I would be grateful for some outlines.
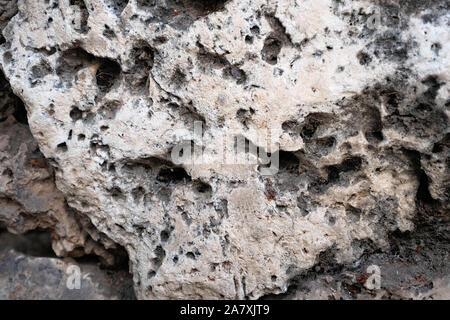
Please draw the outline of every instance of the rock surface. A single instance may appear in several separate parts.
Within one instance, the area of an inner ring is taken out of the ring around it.
[[[59,300],[63,299],[84,300],[94,299],[109,300],[119,299],[124,300],[134,299],[132,276],[126,271],[101,269],[93,262],[78,262],[68,258],[62,260],[52,256],[52,251],[50,245],[50,239],[46,233],[40,233],[28,234],[24,236],[15,236],[5,233],[0,233],[0,299],[15,300]]]
[[[54,170],[57,184],[70,207],[108,238],[128,250],[137,298],[250,298],[286,293],[290,285],[318,265],[323,254],[331,255],[333,266],[351,265],[373,252],[393,252],[392,234],[409,234],[428,219],[442,228],[428,236],[443,238],[436,250],[448,258],[449,239],[439,235],[448,228],[449,192],[449,31],[450,5],[448,1],[368,1],[331,0],[279,1],[247,0],[241,1],[59,0],[42,1],[18,0],[18,12],[3,30],[4,43],[0,47],[0,64],[14,92],[24,101],[32,134]],[[263,159],[251,154],[254,147],[279,157],[279,169],[267,177]],[[179,164],[172,155],[180,144],[204,151]],[[255,161],[238,164],[224,161],[223,155],[235,154]],[[437,273],[446,280],[449,274],[447,262]],[[235,148],[235,138],[245,142],[245,149]],[[194,134],[195,123],[202,123],[201,134]],[[10,119],[3,124],[14,125]]]
[[[54,181],[53,170],[39,150],[38,146],[30,132],[26,122],[26,115],[20,100],[7,90],[0,91],[7,100],[4,105],[5,114],[9,117],[2,119],[0,129],[0,224],[7,228],[9,232],[20,234],[36,229],[46,229],[51,230],[53,241],[53,249],[57,255],[79,257],[88,254],[94,254],[102,257],[104,263],[111,265],[118,262],[121,253],[118,246],[92,226],[88,218],[78,214],[66,204],[63,194],[56,187]]]

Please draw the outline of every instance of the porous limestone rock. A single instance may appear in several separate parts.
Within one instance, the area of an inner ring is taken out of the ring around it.
[[[450,10],[449,1],[384,0],[273,0],[160,0],[20,0],[17,13],[3,30],[4,43],[0,47],[0,64],[14,91],[26,104],[30,128],[43,154],[55,169],[57,187],[63,192],[69,206],[88,218],[98,230],[128,250],[138,298],[257,298],[286,291],[291,280],[314,265],[322,252],[331,252],[337,264],[353,263],[364,253],[360,241],[370,241],[376,249],[387,250],[390,233],[412,231],[418,206],[432,202],[441,212],[449,209],[448,147],[449,63],[450,46],[448,25]],[[225,161],[223,156],[236,151],[241,158],[256,159],[251,150],[262,149],[279,158],[279,170],[271,176],[264,175],[264,159],[241,164]],[[181,143],[203,152],[180,164],[173,155]],[[246,148],[237,148],[233,139],[244,140]],[[200,134],[194,134],[195,123],[202,123]]]
[[[0,91],[5,118],[0,118],[0,226],[6,227],[10,233],[22,234],[35,229],[45,229],[51,232],[53,239],[53,251],[60,256],[67,256],[78,257],[88,254],[94,254],[101,257],[105,264],[111,265],[119,262],[125,256],[118,246],[95,228],[87,217],[79,214],[73,209],[67,206],[63,194],[55,187],[53,170],[39,150],[37,143],[32,136],[26,123],[26,116],[23,105],[20,100],[12,93],[3,76],[0,73],[0,81],[3,85]]]
[[[0,128],[0,207],[0,223],[12,233],[21,234],[34,229],[47,229],[51,231],[53,239],[53,249],[57,255],[79,257],[88,254],[94,254],[102,257],[105,264],[111,265],[118,262],[123,257],[117,245],[101,233],[92,225],[87,217],[77,214],[76,211],[67,206],[63,194],[55,187],[52,171],[40,152],[35,142],[26,126],[17,122],[13,117],[9,117],[6,121],[2,122]]]

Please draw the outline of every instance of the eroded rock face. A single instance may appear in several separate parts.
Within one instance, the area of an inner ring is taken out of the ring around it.
[[[134,298],[131,277],[126,271],[105,272],[92,264],[78,263],[69,259],[63,260],[52,257],[33,257],[13,250],[5,251],[0,250],[0,299],[5,300],[120,300],[130,300]],[[72,278],[76,271],[80,276],[80,282]]]
[[[75,260],[69,257],[63,258],[56,257],[52,246],[53,241],[50,233],[45,231],[32,231],[25,234],[16,235],[0,230],[0,298],[11,300],[59,300],[64,299],[87,300],[91,299],[112,300],[119,299],[126,300],[135,299],[132,277],[128,272],[126,264],[109,267],[102,266],[93,255]]]
[[[23,104],[12,92],[1,74],[0,79],[4,85],[0,94],[4,97],[3,108],[7,117],[0,120],[0,225],[8,229],[8,231],[17,234],[22,234],[35,229],[45,229],[51,231],[53,239],[53,249],[57,255],[79,257],[88,254],[99,255],[107,265],[118,263],[124,257],[117,245],[94,227],[86,216],[80,215],[73,209],[67,206],[64,196],[55,186],[53,170],[41,153],[37,144],[30,132],[26,121],[27,117]]]
[[[412,231],[418,206],[432,204],[437,212],[448,210],[448,144],[449,58],[449,1],[400,1],[334,1],[330,0],[286,1],[197,1],[19,0],[18,12],[3,31],[5,42],[0,48],[0,63],[15,93],[25,101],[30,127],[42,153],[53,165],[58,186],[69,204],[109,238],[126,248],[131,260],[137,298],[253,298],[286,292],[291,279],[315,265],[321,253],[332,251],[336,264],[352,263],[362,256],[361,241],[370,241],[375,249],[388,250],[390,233]],[[236,152],[244,154],[255,146],[279,156],[279,170],[271,176],[262,175],[263,163],[236,164],[224,163],[221,151],[235,152],[235,143],[222,144],[224,135],[245,140],[247,147]],[[172,155],[181,142],[204,151],[203,159],[196,153],[192,161],[177,163]],[[201,137],[194,134],[194,123],[202,123]]]
[[[1,286],[0,293],[1,300],[107,300],[132,299],[132,296],[122,295],[120,291],[116,290],[118,285],[120,285],[120,276],[124,277],[128,274],[125,272],[119,275],[115,274],[114,277],[109,276],[90,265],[81,266],[75,263],[71,263],[55,258],[33,257],[26,256],[11,250],[11,251],[0,254],[0,271],[1,269],[0,282]],[[76,266],[83,270],[82,275],[90,274],[90,277],[83,279],[83,287],[78,290],[72,290],[66,286],[70,276],[67,272],[71,266]],[[128,286],[128,293],[133,293]]]

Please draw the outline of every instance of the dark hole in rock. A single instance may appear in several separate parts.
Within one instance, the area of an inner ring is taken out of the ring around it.
[[[365,132],[365,136],[367,140],[371,143],[376,142],[374,143],[382,141],[384,139],[383,135],[381,131],[374,131],[370,132]]]
[[[258,35],[260,33],[260,29],[259,27],[255,25],[256,26],[252,26],[250,29],[251,33],[255,35]]]
[[[28,125],[28,123],[27,112],[24,104],[21,99],[17,97],[14,102],[14,111],[13,115],[18,122]]]
[[[365,137],[368,142],[372,144],[376,144],[383,140],[383,136],[382,131],[383,128],[381,114],[378,108],[371,106],[366,106],[363,110],[362,114],[363,118],[361,122]]]
[[[115,38],[116,36],[115,32],[107,25],[105,25],[104,28],[103,34],[106,38],[111,39]]]
[[[17,235],[11,233],[5,232],[0,229],[0,251],[5,250],[13,249],[17,251],[30,256],[39,257],[46,257],[57,258],[52,248],[52,241],[50,232],[46,231],[36,230],[29,231],[25,234]]]
[[[158,245],[155,249],[154,252],[155,256],[152,260],[155,270],[157,270],[161,265],[166,255],[166,253],[162,246]]]
[[[135,43],[129,55],[129,59],[125,62],[127,67],[125,69],[124,67],[126,83],[134,90],[145,90],[148,79],[149,73],[153,66],[156,50],[150,46],[147,42],[142,40]]]
[[[70,112],[70,116],[73,121],[76,121],[81,119],[82,117],[82,112],[79,108],[74,106]]]
[[[328,166],[326,169],[328,173],[328,183],[332,183],[337,181],[340,177],[340,173],[360,171],[362,163],[362,159],[359,157],[350,157],[344,160],[343,160],[341,164]]]
[[[164,36],[158,36],[154,39],[154,43],[157,45],[160,45],[166,43],[168,40],[168,38]]]
[[[343,161],[340,166],[340,170],[344,172],[352,171],[356,171],[360,170],[362,162],[362,159],[359,157],[350,157],[352,158],[348,158]]]
[[[277,64],[278,58],[278,56],[280,52],[282,47],[282,43],[276,36],[272,35],[271,35],[265,39],[263,48],[261,52],[262,58],[263,60],[272,65],[273,65]]]
[[[252,44],[254,40],[254,38],[252,36],[248,35],[246,35],[245,38],[245,42],[249,44]]]
[[[22,100],[17,96],[13,92],[9,84],[2,71],[0,71],[0,122],[5,121],[8,117],[12,115],[18,122],[23,124],[28,125],[27,112],[24,104]]]
[[[434,203],[434,200],[431,195],[429,191],[429,186],[430,182],[429,179],[424,170],[421,169],[419,173],[419,186],[416,195],[416,197],[420,202],[425,203]]]
[[[187,257],[194,260],[196,259],[195,254],[192,252],[187,252],[186,254],[186,258]]]
[[[280,171],[287,171],[295,173],[297,173],[299,169],[299,159],[294,153],[280,150],[278,153],[279,159],[279,167]]]
[[[333,137],[325,137],[323,138],[317,139],[317,141],[316,142],[319,147],[324,148],[329,148],[333,147],[336,141],[337,140]]]
[[[372,59],[369,54],[363,51],[360,51],[357,55],[358,60],[361,65],[369,65],[372,60]]]
[[[13,177],[13,171],[9,168],[5,169],[2,173],[2,175],[10,177]]]
[[[118,78],[121,72],[120,65],[116,62],[112,60],[108,59],[101,59],[101,62],[96,74],[97,85],[101,91],[106,93],[111,89],[115,82]]]
[[[319,128],[321,126],[326,124],[332,120],[332,116],[330,114],[322,113],[311,113],[306,117],[300,133],[303,139],[307,140],[312,138],[316,133],[316,132]]]
[[[80,20],[78,21],[77,22],[75,17],[71,22],[76,31],[80,32],[81,33],[87,33],[89,30],[88,24],[89,12],[87,8],[84,0],[70,0],[70,5],[73,6],[78,6],[78,7],[80,11]]]
[[[66,152],[68,149],[67,144],[64,142],[57,145],[57,150],[61,152]]]
[[[114,199],[126,200],[126,197],[122,190],[118,187],[113,187],[112,189],[108,190],[108,191]]]
[[[185,170],[185,169],[178,167],[174,168],[162,168],[159,172],[157,178],[158,181],[168,183],[174,182],[173,183],[184,181],[190,181],[191,179],[190,177]]]
[[[154,62],[155,51],[149,44],[144,41],[140,41],[142,42],[137,43],[133,49],[131,50],[130,57],[133,62],[136,69],[136,70],[140,69],[144,69],[148,70],[149,69],[153,66]]]
[[[162,242],[167,242],[170,236],[170,230],[163,230],[160,235],[160,238]]]
[[[193,182],[195,190],[200,193],[210,193],[212,192],[212,188],[209,184],[204,182],[200,180],[196,180]]]

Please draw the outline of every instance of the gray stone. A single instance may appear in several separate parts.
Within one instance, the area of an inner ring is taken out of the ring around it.
[[[63,260],[55,258],[28,256],[10,249],[10,251],[0,251],[0,299],[5,300],[100,300],[125,300],[134,299],[134,295],[131,276],[125,271],[106,272],[94,264],[78,263],[67,258]],[[79,286],[76,278],[79,274]]]

